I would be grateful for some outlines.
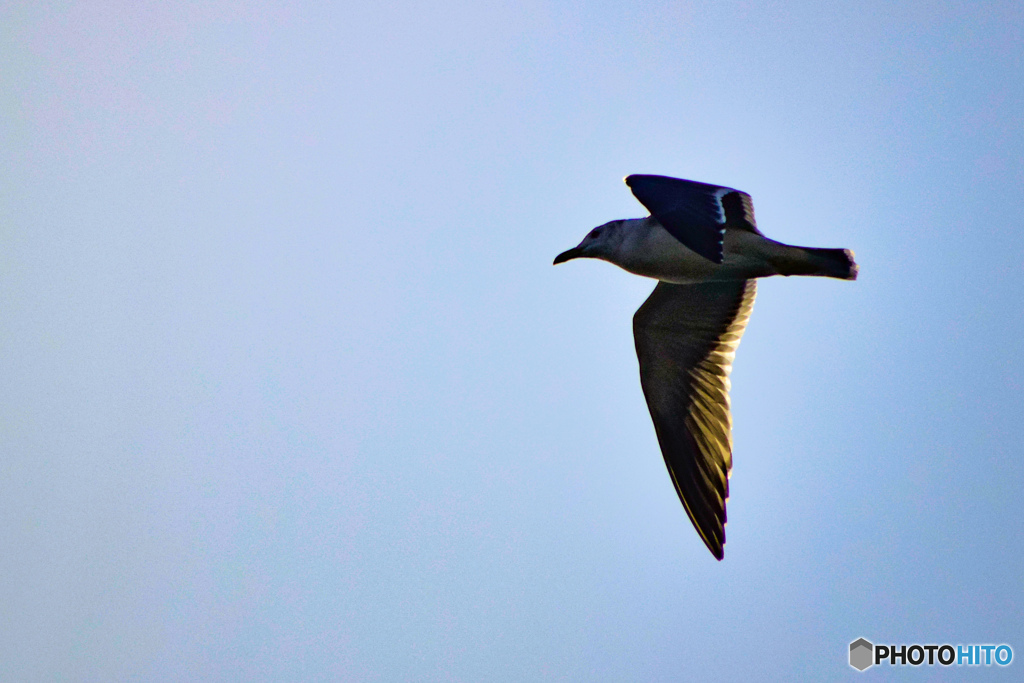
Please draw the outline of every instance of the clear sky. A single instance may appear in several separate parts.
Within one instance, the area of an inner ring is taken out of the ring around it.
[[[186,680],[519,681],[846,680],[848,642],[1009,643],[1024,667],[1024,313],[1024,6],[1019,2],[427,2],[389,3],[109,2],[4,2],[0,23],[0,680]],[[690,525],[667,476],[639,385],[630,319],[653,285],[601,262],[550,263],[601,222],[645,214],[620,180],[629,173],[667,174],[737,187],[753,195],[760,229],[785,243],[855,249],[862,272],[857,282],[799,278],[764,280],[733,373],[735,459],[725,561],[715,562]],[[921,681],[940,673],[1007,678],[1013,671],[879,671]]]

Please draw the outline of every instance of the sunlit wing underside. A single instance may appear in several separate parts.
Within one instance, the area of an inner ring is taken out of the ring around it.
[[[729,393],[729,378],[736,349],[749,319],[756,292],[756,280],[717,282],[683,285],[660,282],[634,316],[633,324],[642,385],[665,461],[677,492],[690,519],[712,554],[720,561],[724,555],[728,479],[732,464],[731,420]]]

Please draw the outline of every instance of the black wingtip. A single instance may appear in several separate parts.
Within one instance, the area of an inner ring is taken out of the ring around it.
[[[724,539],[714,538],[710,539],[706,538],[701,533],[701,537],[704,541],[706,546],[716,560],[721,561],[724,559],[724,547],[725,543]],[[724,537],[724,529],[722,534]],[[697,533],[700,533],[699,528]]]
[[[693,183],[696,181],[688,181],[668,176],[653,174],[630,174],[623,179],[627,186],[632,187],[636,181],[645,179],[660,180],[679,181]]]
[[[725,543],[724,538],[706,538],[698,527],[698,532],[705,545],[716,560],[721,561],[724,559],[724,547]],[[724,536],[724,529],[721,535]]]

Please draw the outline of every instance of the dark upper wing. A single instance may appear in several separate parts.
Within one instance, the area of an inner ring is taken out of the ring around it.
[[[716,263],[722,263],[724,256],[724,234],[727,226],[757,232],[752,205],[749,195],[727,187],[656,175],[630,175],[625,180],[635,196],[668,231],[688,248]]]
[[[728,378],[736,350],[751,313],[756,291],[756,280],[717,282],[682,285],[659,282],[651,295],[634,315],[633,324],[642,385],[664,458],[677,492],[690,519],[712,554],[720,560],[724,555],[728,478],[732,463],[731,421]]]

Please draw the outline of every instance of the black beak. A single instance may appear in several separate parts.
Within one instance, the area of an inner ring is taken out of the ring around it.
[[[582,257],[583,255],[581,247],[574,247],[556,256],[552,265],[557,265],[572,259]]]

